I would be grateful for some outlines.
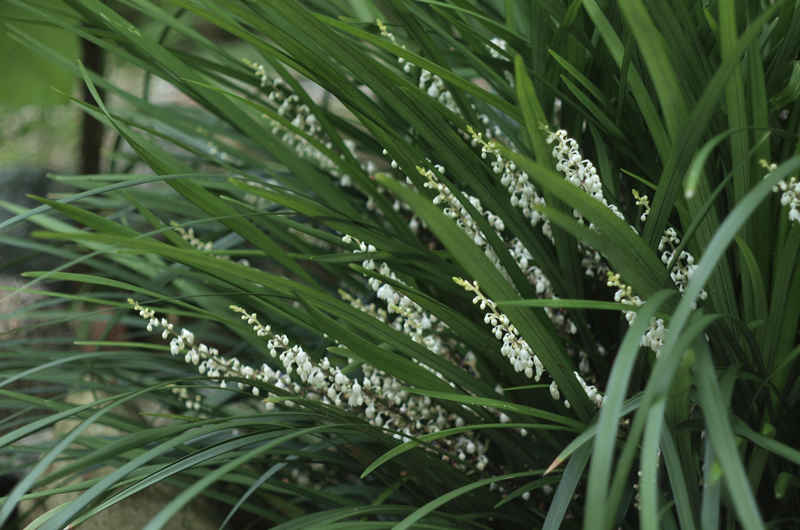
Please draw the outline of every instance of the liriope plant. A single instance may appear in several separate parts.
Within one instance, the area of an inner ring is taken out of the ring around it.
[[[792,528],[800,517],[797,414],[800,218],[796,2],[505,1],[386,2],[128,0],[112,6],[99,0],[65,0],[61,7],[20,1],[35,22],[73,31],[150,80],[161,79],[184,93],[186,106],[162,105],[63,58],[12,26],[10,34],[77,75],[95,94],[95,104],[77,102],[117,138],[102,175],[54,176],[76,190],[30,211],[3,202],[17,217],[0,225],[0,231],[25,221],[42,227],[30,241],[4,236],[3,242],[62,257],[59,269],[25,273],[60,304],[34,304],[24,314],[36,320],[72,320],[82,352],[47,351],[19,339],[3,366],[1,387],[23,378],[49,383],[56,400],[0,388],[7,401],[39,410],[39,417],[0,436],[9,471],[22,477],[0,505],[0,524],[10,524],[18,502],[59,494],[62,479],[82,494],[37,516],[29,528],[72,528],[159,481],[182,488],[145,527],[159,529],[195,498],[212,500],[224,527],[503,528]],[[83,420],[62,437],[22,449],[25,438],[68,418]],[[147,398],[159,405],[133,417],[120,415]],[[87,478],[82,472],[102,463],[112,467],[104,478]],[[87,429],[96,422],[115,428],[114,435],[94,436]],[[76,404],[74,393],[94,391],[90,404]],[[103,332],[90,334],[87,323],[98,321]],[[107,340],[120,327],[127,338]]]

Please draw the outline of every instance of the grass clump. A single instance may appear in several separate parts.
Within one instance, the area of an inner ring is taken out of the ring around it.
[[[4,397],[45,411],[38,422],[17,427],[1,439],[12,463],[27,472],[0,508],[0,521],[9,522],[13,505],[36,489],[101,462],[114,468],[101,482],[80,482],[81,495],[37,521],[33,528],[58,529],[79,523],[157,481],[184,487],[145,527],[159,529],[195,497],[216,501],[229,527],[498,528],[792,528],[798,520],[798,352],[800,220],[795,2],[540,1],[328,2],[309,0],[125,2],[125,16],[97,0],[66,0],[71,22],[51,19],[45,6],[27,5],[32,19],[62,25],[184,93],[186,106],[153,104],[148,94],[129,93],[13,29],[14,36],[125,104],[78,103],[119,137],[103,175],[56,176],[76,190],[0,225],[35,222],[37,247],[66,261],[60,269],[26,273],[33,283],[62,282],[50,294],[62,305],[33,305],[28,312],[76,322],[100,321],[99,332],[78,326],[82,353],[40,350],[32,357],[16,353],[3,369],[7,382],[23,377],[49,381],[59,400],[3,390]],[[63,438],[35,449],[41,457],[31,469],[16,441],[71,415],[84,421]],[[157,411],[122,420],[115,408],[142,398],[156,400]],[[97,392],[94,409],[69,403],[78,389]],[[104,437],[80,434],[93,423],[113,425],[120,433]],[[72,462],[65,472],[47,468],[58,457]],[[133,172],[141,159],[153,174]]]

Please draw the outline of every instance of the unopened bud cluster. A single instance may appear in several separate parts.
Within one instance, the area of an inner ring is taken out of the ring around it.
[[[670,276],[680,293],[684,293],[685,289],[692,277],[697,266],[692,255],[686,251],[681,251],[670,272]],[[659,356],[667,331],[663,319],[652,317],[650,321],[648,330],[641,338],[640,345],[650,348]],[[611,287],[616,287],[615,301],[625,304],[640,307],[645,302],[637,295],[633,295],[631,287],[621,282],[620,275],[609,271],[607,285]],[[676,232],[673,228],[668,228],[662,237],[658,249],[662,252],[661,259],[666,266],[673,260],[676,249],[680,242]],[[625,311],[625,317],[629,324],[633,322],[635,311]],[[703,300],[707,299],[707,292],[703,289],[698,297]],[[696,308],[696,303],[693,303],[692,308]]]
[[[176,232],[181,235],[182,239],[190,244],[198,250],[206,252],[213,250],[213,241],[208,241],[204,242],[195,235],[193,228],[185,229],[177,224],[176,222],[172,221],[171,224]],[[230,261],[230,257],[222,254],[217,254],[214,256],[218,259]],[[246,266],[250,265],[249,261],[243,258],[237,261],[238,264]]]
[[[210,251],[213,247],[213,243],[210,241],[204,242],[196,236],[193,228],[185,229],[177,224],[176,222],[172,221],[171,224],[176,232],[181,235],[182,239],[190,244],[199,251]]]
[[[243,161],[235,158],[225,151],[221,149],[217,143],[211,139],[206,142],[206,153],[210,156],[228,164],[239,166],[243,165]],[[211,137],[212,133],[210,130],[201,126],[197,126],[195,130],[197,133],[205,137]]]
[[[488,50],[490,55],[493,59],[497,59],[501,61],[509,62],[505,55],[502,54],[492,47],[487,45]],[[497,37],[491,38],[491,43],[502,50],[507,52],[508,45],[505,40]],[[512,88],[514,87],[514,76],[512,72],[505,68],[502,72],[506,81],[507,81]]]
[[[390,315],[394,314],[398,315],[390,324],[397,330],[409,336],[416,342],[423,345],[431,351],[450,360],[454,360],[452,348],[448,341],[443,340],[441,334],[449,330],[447,326],[425,310],[410,298],[406,296],[391,285],[373,277],[368,277],[368,284],[372,290],[376,292],[378,298],[386,303],[386,311],[380,310],[373,305],[364,305],[360,299],[348,296],[348,300],[353,306],[374,316],[383,322],[387,322]],[[368,270],[377,272],[399,283],[403,283],[385,262],[378,265],[371,257],[362,261],[362,267]],[[359,247],[353,253],[377,252],[376,248],[346,234],[342,239],[344,243],[349,245],[355,242]]]
[[[648,329],[640,339],[640,346],[648,347],[659,356],[667,331],[663,319],[652,317],[648,325]],[[632,295],[632,288],[621,282],[620,275],[609,271],[607,284],[608,286],[617,288],[614,298],[616,302],[637,307],[641,307],[645,302],[637,295]],[[636,316],[636,311],[625,311],[625,317],[629,324],[632,324]]]
[[[492,300],[485,297],[480,290],[477,280],[471,284],[462,278],[454,277],[453,281],[467,291],[475,294],[472,303],[480,306],[480,310],[488,310],[483,318],[485,323],[492,326],[492,332],[496,339],[503,342],[501,353],[507,358],[516,372],[524,372],[527,378],[535,378],[538,383],[545,370],[541,362],[533,352],[528,344],[505,314],[498,311],[496,305]]]
[[[362,296],[354,296],[343,289],[339,289],[338,292],[342,300],[348,303],[353,307],[369,315],[383,323],[389,323],[389,315],[388,311],[374,302],[364,303]]]
[[[307,138],[312,138],[322,145],[330,152],[335,152],[335,146],[323,129],[319,121],[307,104],[301,102],[301,98],[294,92],[289,84],[279,77],[270,78],[266,73],[263,65],[245,61],[261,80],[260,87],[268,91],[267,99],[276,107],[276,114],[290,122],[292,126],[304,134],[299,134],[284,126],[279,122],[275,120],[270,121],[271,132],[303,158],[315,161],[321,169],[326,171],[336,178],[341,186],[347,187],[352,185],[352,178],[348,175],[339,173],[339,160],[324,152]],[[356,157],[356,143],[349,139],[343,139],[343,143],[352,156]],[[338,154],[340,159],[345,155]]]
[[[800,222],[800,180],[793,176],[786,180],[782,180],[771,189],[775,193],[781,192],[781,205],[790,207],[788,215],[790,222]],[[760,163],[771,173],[777,169],[777,164],[768,164],[763,159]]]
[[[479,306],[481,310],[487,310],[484,317],[484,323],[492,327],[492,332],[497,340],[502,341],[501,353],[506,357],[516,372],[524,372],[527,377],[539,382],[545,371],[543,364],[533,352],[528,343],[505,314],[499,311],[495,303],[483,294],[477,281],[470,282],[454,276],[453,281],[467,291],[475,294],[472,303]],[[574,372],[588,396],[598,407],[602,406],[603,399],[598,393],[596,387],[587,385],[577,372]],[[556,400],[560,400],[560,393],[554,380],[550,386],[551,397]],[[565,406],[570,407],[569,402],[565,400]]]
[[[486,256],[503,275],[510,281],[508,274],[495,251],[471,215],[450,189],[441,182],[432,170],[427,170],[421,167],[417,167],[418,172],[428,180],[423,186],[439,193],[433,199],[434,205],[441,205],[446,216],[454,220],[461,230],[471,238],[475,244],[482,248]],[[461,193],[478,212],[486,217],[491,227],[498,233],[506,229],[502,219],[488,210],[484,210],[479,199],[462,192]],[[444,175],[445,168],[440,165],[435,165],[437,171]]]
[[[185,408],[188,410],[200,411],[201,407],[202,395],[196,394],[192,397],[186,387],[172,387],[172,393],[176,395],[184,404]]]
[[[394,35],[390,32],[383,22],[377,18],[376,23],[380,31],[381,35],[389,39],[394,45],[398,45],[402,48],[406,50],[406,45],[399,45]],[[411,73],[412,69],[415,65],[413,63],[407,62],[403,57],[398,57],[398,63],[402,65],[403,71],[406,73]]]
[[[429,97],[433,98],[453,112],[460,115],[461,111],[456,104],[452,95],[447,89],[443,80],[438,76],[423,68],[420,68],[420,76],[418,82],[418,87],[426,93]],[[393,44],[398,45],[395,37],[381,21],[377,19],[376,23],[382,35],[390,40]],[[416,65],[407,61],[403,57],[398,57],[398,61],[405,73],[410,74]],[[400,46],[405,49],[404,45]]]
[[[684,293],[687,285],[693,276],[697,267],[694,263],[694,259],[692,255],[683,249],[670,271],[670,276],[680,293]],[[662,252],[661,260],[666,266],[673,260],[675,251],[680,242],[676,232],[673,228],[667,228],[659,243],[658,250]],[[707,292],[703,289],[698,297],[703,300],[707,299]],[[693,310],[697,305],[693,304]]]
[[[650,208],[649,197],[646,195],[640,195],[637,190],[633,189],[632,192],[633,195],[636,200],[635,204],[638,206],[643,206],[645,209],[640,218],[642,222],[646,221],[647,217],[650,213]]]
[[[604,396],[599,393],[597,388],[593,385],[588,385],[586,382],[576,370],[573,373],[586,394],[590,401],[594,402],[594,403],[597,408],[602,408],[604,401]]]
[[[549,132],[546,140],[547,144],[555,144],[551,154],[557,161],[556,170],[564,174],[567,181],[580,188],[588,194],[609,208],[620,220],[625,218],[615,205],[608,203],[604,196],[601,181],[596,169],[590,160],[583,158],[577,141],[568,137],[566,130],[560,129],[555,132]],[[584,224],[583,216],[579,211],[574,210],[573,215],[579,223]],[[594,225],[590,224],[590,228],[594,229]]]
[[[550,299],[557,300],[558,298],[549,280],[540,268],[533,264],[533,258],[529,251],[517,237],[509,244],[509,251],[521,270],[525,273],[526,277],[535,290],[539,299]],[[543,307],[544,311],[560,333],[567,335],[573,335],[577,333],[577,328],[573,321],[568,317],[563,309],[551,307]]]
[[[473,147],[481,146],[481,159],[490,158],[493,172],[500,176],[500,183],[506,187],[510,196],[510,201],[513,206],[521,208],[524,216],[529,219],[532,226],[537,226],[543,219],[548,229],[542,229],[548,237],[552,237],[548,220],[539,213],[539,207],[544,206],[546,201],[540,196],[536,188],[529,179],[528,175],[520,169],[511,161],[504,158],[499,149],[495,144],[486,140],[483,133],[477,132],[471,126],[467,129],[471,134]]]

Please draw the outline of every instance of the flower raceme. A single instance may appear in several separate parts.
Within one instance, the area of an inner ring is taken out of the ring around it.
[[[283,392],[285,406],[294,406],[292,396],[317,401],[338,407],[361,417],[370,424],[388,429],[396,439],[401,441],[455,427],[464,427],[465,418],[446,409],[429,397],[412,394],[402,389],[407,385],[397,378],[366,364],[361,367],[362,377],[354,377],[351,372],[345,373],[326,356],[317,362],[298,344],[291,345],[287,335],[274,332],[270,325],[261,325],[257,315],[237,306],[231,306],[231,310],[239,314],[259,337],[266,338],[269,355],[282,363],[283,369],[274,370],[267,362],[258,367],[251,366],[235,358],[225,358],[217,349],[198,342],[193,333],[186,329],[176,332],[173,325],[163,318],[158,320],[153,310],[142,306],[132,299],[127,300],[147,323],[148,332],[162,328],[161,337],[170,340],[170,353],[175,356],[183,356],[185,363],[196,366],[199,373],[218,383],[221,389],[230,388],[230,379],[252,380],[252,384],[236,382],[237,388],[260,398],[263,387],[273,387]],[[465,464],[471,464],[482,472],[490,462],[485,454],[488,447],[473,430],[439,440],[439,446],[442,450],[442,458],[465,470]],[[262,400],[267,411],[275,410],[277,393],[267,392],[267,397]],[[187,400],[193,410],[200,409],[200,403]]]
[[[474,281],[471,283],[454,276],[453,281],[467,291],[475,294],[472,303],[480,306],[481,310],[489,309],[484,318],[484,323],[492,326],[492,332],[496,339],[503,342],[501,352],[509,361],[516,372],[524,372],[528,378],[533,378],[538,382],[545,371],[545,367],[534,353],[527,342],[505,314],[498,311],[495,303],[481,292],[478,282]],[[578,373],[574,372],[575,376],[581,384],[588,397],[598,408],[602,406],[604,398],[598,391],[596,387],[588,385]],[[552,381],[550,388],[551,397],[556,400],[561,399],[556,382]],[[569,408],[569,402],[565,400],[565,405]]]
[[[800,222],[800,181],[794,175],[788,179],[781,180],[772,190],[775,194],[781,192],[781,197],[780,201],[781,205],[789,207],[788,217],[790,222]],[[769,171],[765,177],[777,169],[777,164],[769,164],[764,160],[760,160],[761,165]]]
[[[473,304],[478,304],[481,310],[489,309],[484,318],[484,323],[492,326],[492,333],[496,339],[503,342],[501,352],[510,362],[516,372],[524,372],[527,378],[533,378],[535,369],[535,381],[539,381],[545,370],[541,362],[532,351],[529,345],[510,321],[506,315],[498,311],[494,302],[483,295],[477,282],[470,283],[455,276],[452,280],[467,291],[474,293]]]

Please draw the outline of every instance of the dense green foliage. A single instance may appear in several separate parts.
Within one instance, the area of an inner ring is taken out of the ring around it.
[[[4,243],[56,255],[65,266],[25,275],[50,297],[4,318],[71,323],[81,349],[66,351],[25,336],[7,340],[0,366],[2,402],[37,414],[6,419],[0,442],[7,471],[26,471],[0,508],[0,526],[8,523],[17,501],[54,494],[67,478],[82,495],[39,518],[31,528],[57,530],[79,523],[137,491],[163,480],[184,489],[146,528],[158,529],[197,495],[214,501],[231,528],[684,528],[795,528],[800,522],[800,349],[798,345],[800,228],[800,102],[800,1],[705,0],[385,0],[381,2],[308,0],[65,0],[71,11],[53,16],[45,2],[15,2],[40,23],[68,29],[143,72],[145,90],[125,90],[12,27],[15,38],[107,94],[93,106],[76,101],[117,135],[106,174],[54,177],[76,189],[0,225],[0,231],[24,221],[39,227],[30,241],[2,235]],[[70,416],[83,421],[62,437],[30,446],[16,443]],[[167,82],[184,94],[183,104],[159,103],[150,90]],[[159,404],[139,416],[120,412],[145,397]],[[102,463],[114,469],[105,479],[81,479],[83,472]],[[86,389],[96,401],[78,405],[73,395]],[[113,427],[112,434],[92,435],[91,424]],[[8,391],[20,378],[42,384]]]

